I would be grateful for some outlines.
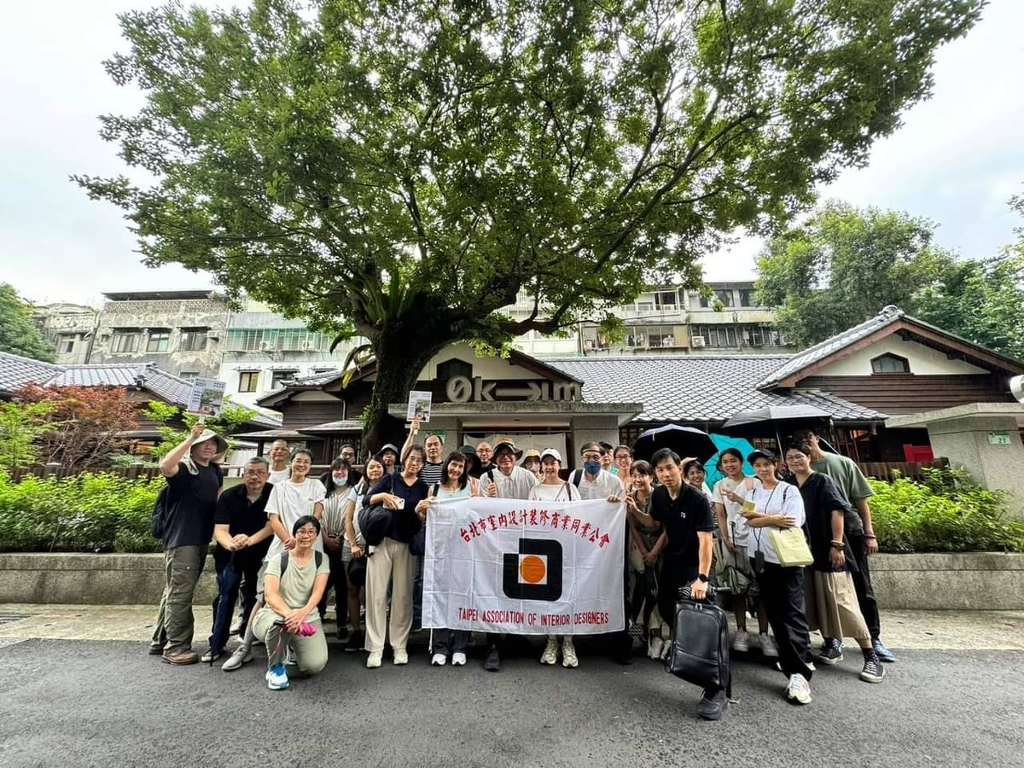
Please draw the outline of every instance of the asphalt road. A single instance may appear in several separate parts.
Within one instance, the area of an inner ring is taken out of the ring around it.
[[[507,660],[500,674],[485,673],[476,658],[466,668],[429,668],[424,649],[413,654],[408,667],[363,668],[363,655],[347,656],[332,646],[331,662],[321,675],[276,693],[265,688],[261,658],[232,674],[202,665],[175,669],[146,654],[144,643],[31,640],[0,646],[0,766],[305,766],[607,766],[900,766],[1024,766],[1024,652],[903,651],[881,686],[858,681],[859,665],[850,653],[841,667],[820,670],[812,682],[815,701],[805,708],[787,704],[780,695],[785,681],[780,673],[751,660],[734,663],[736,702],[719,723],[701,722],[693,713],[700,691],[673,678],[646,658],[624,668],[581,648],[579,670],[542,667],[534,655]]]

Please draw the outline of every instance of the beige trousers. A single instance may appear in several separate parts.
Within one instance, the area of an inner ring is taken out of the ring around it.
[[[405,650],[413,619],[413,586],[416,569],[414,557],[410,554],[408,544],[385,538],[379,546],[375,547],[367,562],[366,593],[366,631],[365,649],[370,652],[382,652],[385,645],[386,634],[390,636],[390,644],[393,650]],[[387,617],[388,583],[391,582],[391,605],[390,624]]]

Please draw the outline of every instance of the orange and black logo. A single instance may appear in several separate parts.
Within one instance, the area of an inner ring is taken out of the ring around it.
[[[524,538],[519,540],[518,553],[506,553],[503,559],[503,590],[506,596],[517,599],[556,601],[562,597],[562,547],[558,541],[547,539],[530,539]]]

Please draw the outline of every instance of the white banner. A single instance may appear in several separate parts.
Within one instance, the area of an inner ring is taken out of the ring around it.
[[[603,501],[549,502],[508,499],[473,498],[468,500],[434,502],[428,516],[423,582],[422,623],[424,627],[529,634],[586,635],[624,630],[623,586],[626,526],[624,505]]]

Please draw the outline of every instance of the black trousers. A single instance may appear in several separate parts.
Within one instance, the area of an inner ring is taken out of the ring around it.
[[[778,646],[780,666],[787,677],[797,673],[810,681],[812,673],[806,662],[809,646],[809,633],[805,610],[805,590],[804,581],[805,569],[801,567],[783,567],[777,564],[765,562],[762,574],[758,578],[761,598]]]
[[[667,622],[674,634],[675,624],[676,605],[679,599],[679,588],[692,583],[697,577],[699,570],[697,566],[685,567],[674,563],[671,555],[663,558],[662,566],[659,577],[658,605],[663,621]],[[722,688],[705,688],[706,695],[713,695]]]
[[[850,571],[857,596],[860,609],[869,630],[872,640],[878,639],[880,635],[880,620],[878,606],[872,587],[869,566],[869,557],[865,554],[864,545],[865,540],[862,534],[848,534],[849,543],[852,548],[857,570],[851,569]]]
[[[242,622],[240,636],[244,637],[247,624],[256,601],[258,574],[262,564],[262,559],[257,557],[252,558],[236,557],[233,563],[234,579],[222,589],[212,603],[215,629],[218,608],[232,613],[237,602],[242,602]],[[211,629],[210,647],[221,651],[227,643],[231,620],[230,615],[222,624],[220,631],[214,636]],[[215,560],[215,566],[219,577],[231,561],[225,560],[219,562]]]
[[[342,560],[342,549],[331,552],[325,548],[324,555],[327,559],[330,569],[330,576],[322,598],[318,606],[319,614],[323,620],[328,606],[328,599],[331,587],[333,586],[335,597],[335,606],[338,630],[342,631],[346,628],[348,620],[347,583],[347,576],[344,564]]]
[[[432,638],[433,650],[434,654],[442,654],[446,656],[456,653],[465,653],[469,642],[471,633],[469,631],[446,629],[433,630]]]

